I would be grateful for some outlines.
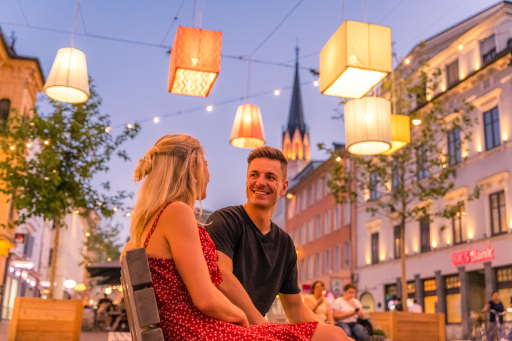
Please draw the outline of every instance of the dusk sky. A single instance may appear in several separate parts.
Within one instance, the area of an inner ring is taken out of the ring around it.
[[[86,54],[88,70],[103,101],[102,112],[110,114],[113,124],[113,134],[120,133],[119,127],[135,121],[141,122],[142,129],[138,136],[124,146],[131,158],[131,162],[114,161],[106,177],[112,181],[113,188],[136,192],[138,187],[133,181],[133,171],[138,160],[162,135],[174,133],[189,134],[199,139],[206,151],[211,177],[208,195],[202,206],[210,210],[245,202],[245,182],[246,160],[249,150],[235,148],[228,143],[237,106],[248,103],[247,83],[250,76],[250,102],[260,107],[264,125],[266,145],[281,148],[282,130],[287,121],[294,70],[295,46],[300,47],[300,77],[305,118],[312,144],[312,159],[323,160],[328,156],[316,148],[316,143],[344,142],[343,121],[331,119],[341,108],[338,98],[321,95],[313,83],[316,78],[306,69],[319,69],[319,51],[344,20],[362,21],[391,27],[394,50],[401,61],[416,44],[497,3],[493,0],[371,0],[366,1],[316,0],[239,0],[195,1],[195,20],[193,20],[194,0],[82,0],[75,46]],[[58,49],[71,46],[76,0],[0,0],[0,25],[6,38],[14,31],[16,39],[15,51],[20,55],[38,57],[47,78]],[[170,49],[178,26],[193,26],[223,32],[222,58],[220,74],[208,98],[200,98],[169,94],[167,88]],[[247,61],[234,59],[251,55],[254,60],[250,75]],[[119,213],[118,218],[128,231],[130,221]],[[45,95],[40,94],[39,103],[44,109]],[[151,120],[157,115],[161,121],[156,124]],[[213,112],[205,110],[208,105],[213,105]],[[273,95],[276,89],[280,90],[280,96]],[[277,25],[287,16],[286,20],[276,29]]]

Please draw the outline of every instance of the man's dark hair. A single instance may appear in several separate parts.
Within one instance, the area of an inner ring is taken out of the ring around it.
[[[264,146],[255,149],[250,152],[247,159],[248,165],[255,159],[260,158],[264,158],[272,160],[276,160],[280,162],[284,178],[285,181],[287,177],[287,170],[288,160],[280,150],[276,148],[268,146]]]
[[[344,292],[350,289],[352,289],[356,290],[356,287],[351,283],[346,284],[343,288],[343,290]]]

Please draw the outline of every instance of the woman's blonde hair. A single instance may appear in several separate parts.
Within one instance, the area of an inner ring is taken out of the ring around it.
[[[134,171],[135,181],[145,180],[141,186],[133,212],[130,231],[132,240],[137,247],[142,246],[141,236],[145,227],[151,219],[165,203],[175,200],[179,200],[184,202],[194,209],[196,200],[199,200],[201,211],[201,197],[205,182],[203,170],[204,156],[204,151],[198,140],[190,136],[182,134],[174,134],[161,137],[150,150],[145,153],[145,157],[139,160],[139,164]]]

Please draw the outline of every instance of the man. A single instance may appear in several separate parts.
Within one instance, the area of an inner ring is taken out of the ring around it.
[[[339,297],[335,299],[332,306],[335,325],[343,329],[348,337],[354,337],[360,341],[368,341],[369,337],[368,333],[363,325],[357,323],[358,318],[365,319],[365,316],[361,302],[355,298],[356,296],[356,289],[354,285],[348,282],[343,289],[343,296]]]
[[[418,304],[417,300],[415,299],[413,299],[413,304],[408,308],[408,312],[413,313],[422,313],[423,311],[422,306]]]
[[[245,312],[250,324],[260,324],[268,322],[264,317],[278,293],[288,321],[294,323],[301,322],[318,321],[315,315],[304,304],[301,297],[297,274],[297,257],[295,247],[290,236],[270,220],[279,197],[285,194],[288,186],[287,175],[287,159],[278,149],[266,146],[255,149],[249,154],[246,187],[247,202],[243,205],[227,207],[214,212],[207,221],[211,224],[205,226],[216,246],[218,255],[218,262],[223,278],[219,288],[231,301]]]

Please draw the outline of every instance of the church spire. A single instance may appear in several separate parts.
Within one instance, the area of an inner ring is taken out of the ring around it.
[[[290,106],[287,126],[285,131],[283,133],[282,150],[284,154],[289,160],[288,173],[290,178],[291,178],[306,166],[310,159],[310,143],[309,136],[304,119],[301,93],[299,77],[299,49],[297,45],[296,50],[296,55],[295,72],[293,84],[293,89]]]

